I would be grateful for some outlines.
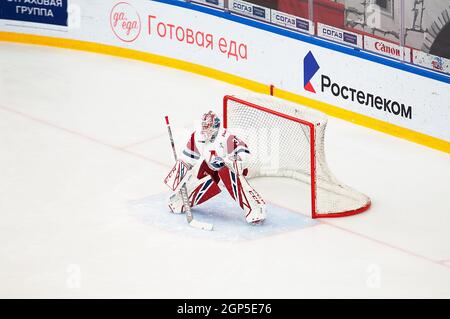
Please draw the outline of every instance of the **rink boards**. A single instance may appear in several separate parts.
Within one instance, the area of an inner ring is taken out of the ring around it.
[[[141,60],[190,71],[241,86],[258,92],[269,93],[269,87],[273,84],[275,95],[322,111],[330,115],[450,153],[449,106],[450,94],[448,77],[427,72],[387,59],[373,56],[304,35],[284,30],[258,22],[208,9],[194,10],[195,6],[183,2],[170,4],[150,1],[107,2],[80,0],[70,2],[68,8],[69,13],[68,26],[6,20],[0,20],[0,40],[40,44],[97,52]]]

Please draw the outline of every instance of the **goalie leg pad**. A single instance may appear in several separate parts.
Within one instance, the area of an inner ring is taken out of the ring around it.
[[[221,180],[215,172],[211,172],[207,170],[207,166],[205,162],[195,166],[188,174],[192,177],[187,179],[186,185],[190,206],[191,207],[202,204],[222,191],[216,183]],[[168,203],[170,210],[174,213],[184,213],[186,210],[183,204],[183,201],[180,192],[177,190],[171,194]]]
[[[189,201],[190,207],[193,207],[202,204],[216,195],[222,191],[217,184],[209,176],[208,178],[202,179],[202,183],[195,187],[194,190],[187,188],[188,192]],[[185,213],[186,209],[183,204],[183,200],[179,191],[170,195],[169,200],[169,207],[172,213]]]
[[[191,205],[191,207],[202,204],[216,195],[221,192],[221,190],[218,185],[218,184],[213,181],[213,179],[209,178],[206,181],[198,186],[194,190],[190,195],[189,197]]]
[[[176,214],[180,214],[185,212],[186,210],[183,204],[183,201],[180,193],[179,191],[171,194],[168,199],[168,205],[171,212]]]
[[[237,174],[231,169],[225,167],[218,172],[222,182],[232,198],[237,202],[244,212],[246,221],[252,224],[258,224],[265,220],[266,216],[266,206],[264,201],[260,195],[254,190],[243,175]]]

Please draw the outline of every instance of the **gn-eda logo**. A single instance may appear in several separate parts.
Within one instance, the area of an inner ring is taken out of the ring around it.
[[[311,82],[311,81],[316,74],[320,68],[314,56],[310,50],[307,55],[305,57],[303,61],[304,79],[304,89],[312,93],[316,93],[316,92]]]

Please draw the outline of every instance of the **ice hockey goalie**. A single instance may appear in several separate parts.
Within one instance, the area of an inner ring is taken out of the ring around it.
[[[246,144],[236,136],[221,127],[220,118],[210,111],[202,116],[200,129],[192,133],[178,161],[166,180],[166,184],[173,183],[173,185],[169,185],[173,191],[169,198],[169,207],[172,213],[185,213],[182,196],[179,190],[180,186],[185,184],[187,191],[190,206],[193,207],[202,204],[221,192],[225,188],[233,200],[237,202],[243,211],[246,221],[251,224],[260,224],[266,217],[266,207],[264,201],[248,182],[246,178],[248,170],[246,165],[250,152]]]

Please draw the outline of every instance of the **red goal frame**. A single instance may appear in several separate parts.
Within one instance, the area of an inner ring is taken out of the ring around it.
[[[357,209],[347,211],[332,213],[318,213],[316,210],[316,196],[317,192],[316,175],[316,161],[315,142],[316,136],[314,123],[313,123],[288,115],[282,113],[241,99],[227,94],[223,99],[223,127],[228,129],[228,102],[233,101],[261,111],[269,113],[307,126],[310,132],[310,151],[311,189],[311,215],[313,219],[318,218],[332,218],[350,216],[365,212],[371,205],[371,201],[369,200],[368,204]]]

